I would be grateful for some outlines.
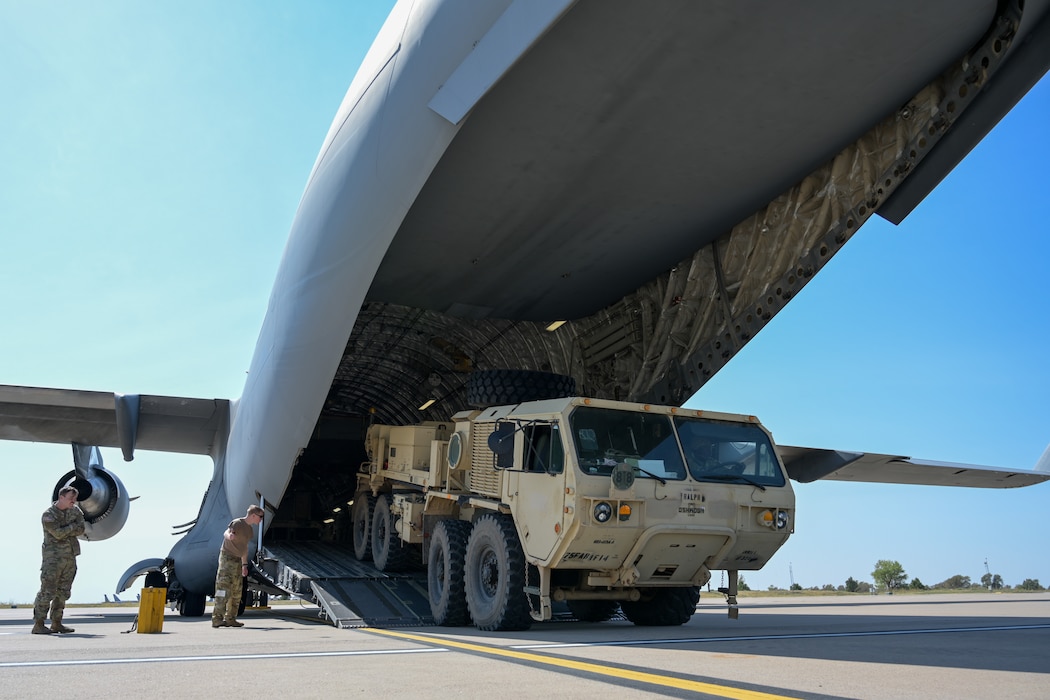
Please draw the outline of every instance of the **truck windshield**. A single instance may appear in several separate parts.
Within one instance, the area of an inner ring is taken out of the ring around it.
[[[757,426],[745,424],[722,423],[676,416],[674,420],[686,458],[690,475],[698,481],[739,481],[743,483],[754,483],[766,486],[783,486],[785,482],[783,474],[774,455],[772,446],[766,434]]]
[[[577,407],[570,416],[570,427],[580,468],[584,473],[608,475],[617,464],[626,463],[637,468],[636,476],[640,478],[657,478],[669,480],[685,479],[686,471],[669,416],[621,411],[591,407]]]

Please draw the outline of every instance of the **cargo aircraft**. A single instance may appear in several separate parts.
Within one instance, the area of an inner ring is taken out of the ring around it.
[[[492,370],[572,377],[581,396],[679,405],[698,390],[777,314],[873,214],[900,222],[1047,71],[1050,61],[1050,0],[965,0],[769,3],[611,0],[402,0],[396,4],[349,87],[308,178],[279,267],[243,391],[237,400],[122,394],[15,386],[0,386],[0,438],[73,444],[74,468],[57,482],[77,481],[94,540],[119,532],[131,505],[120,479],[103,465],[99,447],[120,448],[126,461],[143,449],[212,456],[215,468],[200,510],[167,555],[133,564],[117,584],[120,592],[142,575],[160,577],[182,614],[200,615],[213,588],[218,543],[226,523],[256,502],[268,513],[260,544],[337,537],[344,522],[327,516],[351,502],[367,424],[446,420],[464,405],[470,376]],[[1024,486],[1050,479],[1050,456],[1029,471],[929,462],[896,456],[778,446],[790,477],[801,482],[825,479],[995,487]],[[257,565],[249,578],[262,591],[282,588]]]

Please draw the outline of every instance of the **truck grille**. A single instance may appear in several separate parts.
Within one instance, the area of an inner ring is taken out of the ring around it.
[[[495,429],[495,423],[483,423],[473,425],[471,465],[469,480],[470,490],[476,493],[498,498],[501,490],[500,480],[503,473],[495,468],[495,455],[488,447],[488,438]]]

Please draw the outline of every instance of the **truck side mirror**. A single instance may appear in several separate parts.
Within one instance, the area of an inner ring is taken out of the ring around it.
[[[487,442],[489,448],[496,456],[496,469],[506,469],[513,466],[514,436],[516,429],[515,424],[508,422],[498,422],[495,429],[489,436]]]

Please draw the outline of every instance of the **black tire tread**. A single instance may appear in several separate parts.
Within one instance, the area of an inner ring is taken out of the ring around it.
[[[373,516],[371,536],[373,564],[381,571],[390,573],[403,571],[410,567],[414,553],[411,547],[402,542],[394,526],[396,518],[390,510],[390,502],[391,496],[387,494],[382,494],[377,497]]]
[[[485,407],[497,405],[508,405],[531,401],[572,396],[576,393],[575,380],[569,376],[538,371],[497,369],[477,371],[470,376],[467,383],[467,404],[476,407]]]
[[[609,600],[568,600],[567,605],[572,615],[578,620],[584,622],[604,622],[613,618],[620,609],[619,601]]]
[[[178,609],[181,616],[186,617],[202,617],[205,613],[206,597],[204,594],[192,593],[185,591],[178,603]]]
[[[700,594],[700,587],[683,587],[681,588],[661,588],[649,589],[639,601],[623,601],[620,605],[625,617],[635,625],[644,626],[667,626],[682,625],[689,621],[695,610]]]
[[[476,627],[485,631],[518,631],[530,629],[532,621],[528,601],[524,592],[525,574],[525,563],[524,552],[511,519],[507,516],[496,514],[485,514],[475,522],[468,540],[465,567],[465,586],[468,609]],[[483,594],[480,567],[482,557],[489,548],[493,550],[500,565],[499,592],[490,600]]]
[[[466,598],[464,573],[467,545],[471,529],[469,522],[449,518],[438,522],[431,537],[427,568],[428,592],[432,614],[436,624],[443,626],[461,626],[469,624],[471,620]],[[445,567],[440,567],[440,557],[444,557]],[[444,582],[439,579],[445,573]]]
[[[374,513],[376,498],[370,491],[361,491],[356,494],[351,512],[352,540],[355,559],[362,561],[370,561],[372,557],[372,546],[371,537],[372,521]],[[363,517],[362,524],[358,522],[358,517]],[[359,532],[359,528],[363,528],[363,532]]]

